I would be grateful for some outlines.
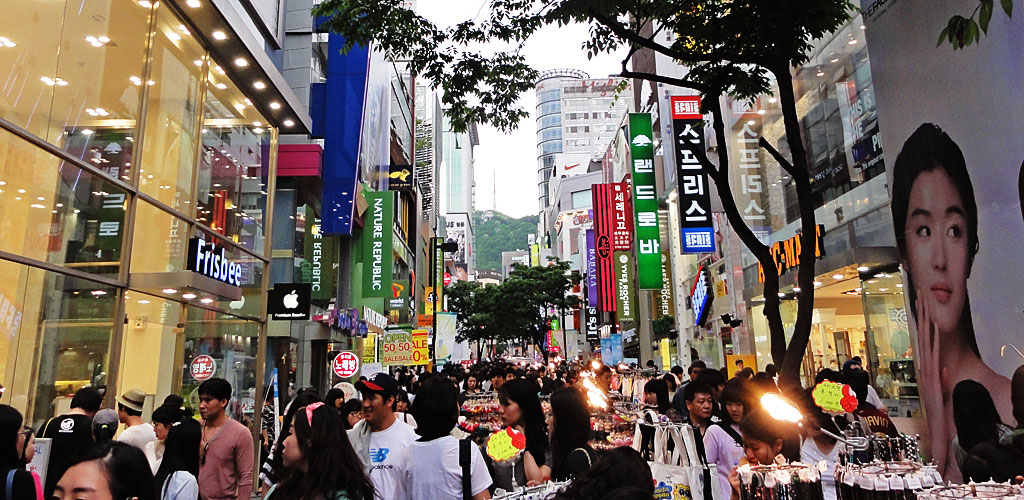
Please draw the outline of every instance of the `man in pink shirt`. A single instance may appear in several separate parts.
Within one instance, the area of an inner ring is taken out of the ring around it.
[[[229,382],[220,378],[211,378],[201,384],[198,389],[199,401],[199,411],[203,421],[202,439],[200,445],[200,467],[198,480],[200,496],[203,500],[250,499],[252,494],[252,478],[254,467],[254,451],[253,438],[249,429],[226,414],[225,409],[231,397],[232,388]]]

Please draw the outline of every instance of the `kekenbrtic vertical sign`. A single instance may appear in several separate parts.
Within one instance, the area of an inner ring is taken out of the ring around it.
[[[711,202],[707,175],[703,170],[697,158],[688,148],[705,151],[705,142],[699,96],[671,96],[675,156],[678,184],[678,202],[682,253],[710,253],[715,251],[715,242],[713,224],[711,218]]]
[[[637,246],[637,287],[643,290],[661,290],[663,285],[663,280],[658,212],[658,202],[656,190],[656,178],[654,170],[654,152],[651,116],[646,113],[630,113],[629,118],[629,133],[632,164],[633,194],[633,202],[635,217],[635,230]]]
[[[393,270],[393,249],[392,245],[393,233],[394,191],[384,191],[382,192],[366,192],[365,197],[369,205],[364,215],[365,222],[363,238],[363,297],[388,297],[392,294],[391,285]]]

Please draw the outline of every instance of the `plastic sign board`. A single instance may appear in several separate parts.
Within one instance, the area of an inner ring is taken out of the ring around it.
[[[378,334],[374,333],[368,333],[368,335],[364,338],[362,348],[362,361],[363,365],[375,363],[377,362],[377,342]]]
[[[358,373],[360,363],[359,362],[359,358],[355,353],[348,351],[341,351],[334,359],[332,363],[332,370],[339,378],[348,378]]]
[[[391,288],[393,260],[393,234],[394,192],[390,191],[381,192],[366,192],[365,197],[369,205],[364,215],[365,225],[363,232],[363,297],[371,297],[384,298],[391,296],[392,292]]]
[[[825,412],[832,414],[840,414],[852,412],[856,410],[858,406],[858,400],[850,385],[826,380],[816,385],[812,391],[812,397],[815,404]]]
[[[647,113],[629,113],[629,135],[632,166],[633,202],[635,221],[637,272],[637,287],[642,290],[661,290],[663,286],[663,279],[656,175],[654,169],[654,147],[651,115]]]
[[[388,189],[395,191],[399,190],[408,191],[412,190],[414,181],[413,168],[409,165],[389,165]]]
[[[412,342],[413,346],[412,359],[412,365],[424,365],[428,364],[430,360],[429,351],[429,332],[425,329],[412,330]]]
[[[268,293],[267,313],[275,320],[310,320],[312,285],[308,283],[277,283]]]
[[[216,371],[216,362],[210,355],[198,355],[189,364],[189,372],[194,380],[201,382],[212,378]]]
[[[403,331],[390,331],[379,337],[381,346],[381,362],[383,366],[404,365],[411,365],[413,360],[413,341],[412,336],[409,332]]]
[[[597,294],[599,310],[607,312],[615,312],[617,308],[616,299],[614,251],[630,251],[632,238],[632,218],[628,215],[631,209],[628,188],[624,182],[592,185],[595,238]]]
[[[452,283],[452,276],[449,272],[445,272],[443,276],[443,283],[446,287]]]
[[[690,294],[695,323],[699,327],[703,327],[708,315],[714,297],[711,292],[710,283],[710,277],[707,268],[702,265],[699,267],[696,280]]]
[[[214,242],[208,242],[200,235],[189,240],[188,255],[186,262],[186,269],[236,287],[241,287],[242,266],[228,260],[224,245],[217,246]]]
[[[633,287],[633,278],[634,270],[631,252],[626,251],[614,252],[615,289],[616,293],[617,317],[620,322],[631,321],[636,321],[635,293]]]
[[[526,439],[524,434],[510,427],[505,428],[490,435],[487,441],[486,449],[489,457],[494,461],[503,462],[508,462],[517,458],[522,454],[526,447]]]
[[[586,236],[586,280],[587,306],[591,308],[596,308],[598,304],[597,269],[597,261],[596,238],[594,229],[587,229],[585,234]]]
[[[706,151],[703,123],[703,116],[700,110],[700,96],[671,96],[671,101],[677,181],[679,220],[681,235],[681,253],[711,253],[715,251],[715,236],[711,213],[711,203],[709,179],[696,156],[690,150]]]
[[[335,296],[334,277],[334,241],[332,237],[326,236],[321,232],[321,219],[313,216],[313,209],[307,204],[306,211],[304,246],[304,259],[302,263],[302,271],[303,281],[311,283],[312,295],[313,299],[328,300]]]

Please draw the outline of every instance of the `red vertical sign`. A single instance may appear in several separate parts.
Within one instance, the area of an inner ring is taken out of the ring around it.
[[[598,298],[598,306],[601,311],[610,312],[616,311],[613,255],[613,240],[616,236],[615,189],[620,184],[594,184],[592,188],[595,237]],[[619,188],[617,192],[621,193],[629,191]],[[628,222],[631,217],[624,217]]]

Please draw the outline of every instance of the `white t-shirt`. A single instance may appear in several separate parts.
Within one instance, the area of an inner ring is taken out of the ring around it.
[[[409,450],[410,456],[423,457],[418,460],[409,460],[407,467],[407,497],[413,500],[462,500],[462,469],[459,462],[459,440],[451,436],[446,436],[426,442],[414,441]],[[479,449],[474,443],[470,445],[471,494],[476,495],[487,489],[492,482],[485,462]]]
[[[134,446],[143,451],[147,443],[156,440],[153,424],[148,423],[136,425],[127,428],[117,437],[117,441]]]
[[[825,500],[836,500],[837,496],[834,472],[835,467],[839,458],[840,447],[837,442],[828,456],[821,452],[812,438],[805,438],[801,447],[800,456],[801,462],[812,465],[817,465],[820,461],[824,460],[827,466],[827,470],[821,474],[821,483]]]
[[[189,473],[185,471],[180,470],[174,472],[167,477],[161,491],[161,500],[189,500],[198,498],[199,491],[197,479]]]
[[[378,432],[370,432],[369,453],[371,464],[369,476],[376,491],[375,497],[384,500],[399,500],[405,498],[404,489],[407,449],[418,436],[411,426],[397,419],[388,429]]]

